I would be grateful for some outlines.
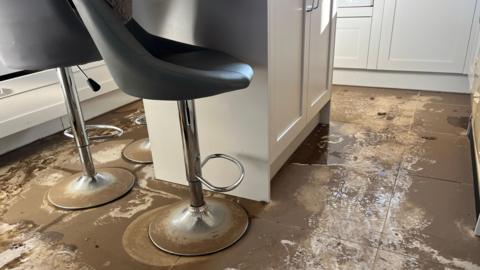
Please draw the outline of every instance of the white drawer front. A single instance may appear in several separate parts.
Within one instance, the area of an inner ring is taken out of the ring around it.
[[[337,0],[337,6],[340,7],[360,7],[369,6],[373,6],[374,2],[374,0]]]

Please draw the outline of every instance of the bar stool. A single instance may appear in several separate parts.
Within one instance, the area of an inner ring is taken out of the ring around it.
[[[102,60],[88,33],[68,1],[48,0],[2,0],[0,6],[0,60],[7,68],[26,70],[40,70],[56,68],[63,93],[71,126],[71,135],[75,139],[83,169],[83,172],[66,177],[48,191],[48,200],[54,205],[63,209],[84,209],[108,203],[124,195],[133,187],[135,176],[127,170],[120,168],[109,168],[95,169],[89,146],[89,140],[71,67],[89,62]],[[103,139],[111,136],[107,135],[94,138]],[[113,129],[118,135],[121,130]],[[109,129],[113,126],[104,126]]]
[[[151,150],[150,142],[149,138],[144,138],[132,142],[132,143],[128,144],[122,152],[123,156],[128,160],[136,163],[145,164],[153,163],[153,160]],[[143,114],[135,119],[134,124],[146,126],[147,124],[145,115]]]
[[[202,162],[200,157],[195,109],[195,99],[207,97],[248,87],[254,73],[251,67],[224,53],[181,43],[154,36],[148,33],[132,19],[125,26],[102,1],[74,0],[77,9],[117,84],[128,94],[145,99],[177,101],[181,128],[186,173],[191,195],[191,200],[166,206],[158,210],[158,217],[149,225],[149,236],[154,245],[169,253],[187,256],[203,255],[219,251],[233,244],[243,236],[247,229],[249,221],[246,211],[239,205],[229,200],[203,197],[202,184],[214,191],[225,192],[235,189],[244,180],[244,168],[238,160],[225,154],[214,154],[209,156]],[[217,187],[202,176],[202,166],[210,160],[220,158],[233,162],[239,168],[240,174],[231,186]]]

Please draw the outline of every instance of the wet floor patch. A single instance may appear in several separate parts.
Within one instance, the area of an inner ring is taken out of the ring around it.
[[[422,104],[422,107],[417,110],[415,114],[413,126],[412,128],[420,132],[435,132],[452,134],[457,135],[466,135],[471,110],[469,106],[432,103]]]
[[[136,174],[137,182],[132,191],[121,199],[100,207],[75,212],[58,210],[49,204],[45,196],[46,192],[63,178],[81,170],[73,143],[59,134],[45,139],[0,157],[0,269],[219,269],[274,269],[297,270],[310,269],[480,269],[480,239],[473,235],[474,213],[472,182],[468,144],[465,135],[465,125],[468,115],[469,97],[465,95],[339,86],[333,90],[331,124],[318,126],[302,144],[272,181],[272,201],[267,204],[206,192],[206,196],[237,200],[249,213],[251,224],[247,234],[229,249],[208,256],[179,258],[160,251],[151,244],[146,231],[157,210],[189,197],[186,187],[154,179],[153,166],[133,164],[123,159],[121,151],[129,142],[147,136],[146,128],[134,124],[135,118],[143,114],[142,104],[138,101],[90,121],[121,126],[126,132],[121,138],[93,143],[92,154],[98,167],[124,167]]]
[[[86,270],[95,269],[87,263],[81,260],[81,256],[76,246],[62,243],[63,235],[56,233],[46,233],[37,231],[34,224],[23,222],[24,223],[10,224],[0,223],[0,230],[1,234],[0,265],[0,269],[37,269],[44,270],[55,269],[78,270]]]

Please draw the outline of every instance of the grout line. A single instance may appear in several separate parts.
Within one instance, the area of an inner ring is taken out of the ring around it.
[[[417,135],[428,134],[438,134],[444,136],[456,137],[461,138],[467,138],[467,134],[453,133],[437,131],[430,131],[414,129],[413,125],[411,131],[416,133]],[[419,127],[424,127],[422,126],[421,126]],[[466,133],[466,130],[465,131]]]
[[[58,217],[53,220],[47,224],[42,225],[38,228],[38,232],[41,233],[43,233],[48,229],[54,226],[55,225],[60,223],[63,219],[67,217],[74,212],[70,213],[71,212],[62,214]],[[57,209],[56,209],[58,211],[62,211]]]
[[[375,268],[376,263],[378,259],[378,254],[381,249],[382,238],[385,230],[386,224],[387,223],[391,208],[392,201],[394,198],[397,186],[397,182],[400,175],[401,169],[404,162],[404,157],[406,153],[406,149],[404,149],[402,154],[402,158],[399,166],[397,170],[397,173],[395,179],[391,198],[389,199],[386,216],[381,230],[379,240],[379,244],[375,254],[373,268]]]
[[[420,175],[413,173],[412,174],[408,173],[411,176],[420,177],[429,179],[439,181],[445,182],[458,184],[461,185],[472,186],[473,184],[457,180],[448,179],[435,177],[429,176]]]
[[[169,270],[170,270],[174,269],[177,265],[177,264],[179,261],[181,257],[179,256],[178,255],[175,261],[168,269]]]
[[[253,218],[250,218],[250,220],[254,219],[259,220],[261,220],[265,222],[270,223],[273,225],[277,225],[288,229],[293,229],[297,230],[308,229],[308,226],[299,226],[295,225],[287,224],[280,222],[278,222],[269,218],[263,217],[259,217],[257,216]]]
[[[414,107],[412,116],[408,130],[408,132],[412,132],[413,131],[413,127],[415,122],[415,116],[418,109],[418,105],[418,104],[414,106],[416,107]],[[418,91],[416,97],[420,97],[421,96],[420,91]]]

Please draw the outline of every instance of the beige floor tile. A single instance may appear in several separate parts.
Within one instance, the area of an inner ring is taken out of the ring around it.
[[[393,182],[401,162],[404,150],[412,144],[411,139],[413,138],[411,134],[407,132],[396,132],[398,133],[376,131],[354,124],[337,122],[333,121],[329,126],[319,125],[294,153],[288,162],[302,164],[316,164],[343,165],[355,168],[360,171],[370,174],[376,174],[388,177]]]
[[[73,212],[57,223],[48,228],[46,232],[61,235],[61,241],[68,245],[76,247],[76,253],[80,261],[88,262],[93,269],[144,269],[148,264],[133,255],[132,248],[139,248],[139,242],[132,241],[125,243],[123,239],[128,227],[132,222],[136,222],[138,217],[149,210],[167,206],[171,203],[179,201],[181,197],[176,194],[172,194],[166,191],[158,192],[149,191],[140,188],[136,188],[120,200],[97,208]],[[146,240],[140,244],[141,249],[136,251],[145,255],[151,259],[152,266],[158,267],[158,269],[169,269],[179,257],[166,254],[158,250]],[[141,239],[148,239],[146,227],[144,231],[138,230],[134,233]]]
[[[208,256],[193,258],[181,258],[173,269],[207,269],[211,270],[220,269],[252,269],[305,270],[328,269],[369,269],[373,264],[375,249],[350,242],[329,237],[315,231],[302,231],[270,223],[260,219],[254,219],[248,234],[229,250]]]
[[[153,180],[153,165],[136,165],[123,160],[120,152],[128,142],[148,136],[145,128],[132,123],[143,112],[141,103],[134,103],[97,118],[90,122],[118,125],[127,132],[121,138],[93,144],[92,151],[98,167],[123,167],[133,171],[138,178],[134,191],[117,201],[98,208],[75,212],[61,211],[50,206],[45,198],[46,191],[62,177],[80,169],[73,142],[58,134],[0,157],[0,268],[34,269],[40,265],[50,269],[170,269],[175,265],[175,269],[422,269],[477,269],[480,264],[480,240],[473,236],[474,211],[468,143],[463,135],[465,118],[467,96],[393,89],[336,86],[333,93],[331,126],[318,126],[272,181],[272,202],[267,204],[206,192],[206,196],[215,196],[237,201],[247,209],[252,221],[246,236],[229,249],[213,255],[194,258],[179,258],[160,251],[151,244],[147,234],[147,226],[159,207],[187,198],[189,193],[186,187]],[[414,122],[414,131],[409,130]]]
[[[280,224],[305,228],[313,229],[326,235],[373,246],[378,244],[379,237],[387,212],[387,207],[393,191],[393,186],[385,182],[380,178],[360,173],[351,168],[342,166],[324,166],[318,165],[314,166],[290,164],[282,169],[273,181],[272,202],[255,215]],[[336,226],[341,223],[344,226]]]
[[[392,90],[385,90],[377,88],[367,89],[347,87],[342,90],[336,90],[340,92],[334,95],[332,99],[331,120],[358,124],[378,131],[397,130],[408,130],[412,123],[415,110],[418,105],[418,101],[414,98],[418,92],[414,91]]]
[[[435,103],[428,103],[423,105],[416,110],[412,127],[413,130],[421,132],[438,132],[459,135],[466,135],[471,110],[469,106],[452,105]]]
[[[389,251],[379,250],[376,259],[374,267],[375,270],[389,270],[393,269],[398,270],[427,270],[442,269],[446,269],[446,267],[440,264],[437,264],[430,261],[423,261],[415,257],[410,257],[390,252]],[[450,266],[448,269],[462,269],[458,268]]]
[[[477,253],[480,248],[480,240],[473,235],[474,221],[474,207],[472,186],[464,184],[425,178],[403,174],[398,180],[396,190],[390,208],[389,213],[381,239],[381,249],[387,250],[412,257],[418,258],[422,261],[430,261],[450,267],[458,267],[468,269],[475,269],[480,268],[480,258]]]
[[[434,103],[447,104],[470,106],[471,104],[471,98],[469,94],[464,94],[450,93],[440,92],[420,91],[419,97],[423,99],[428,98],[430,102]]]
[[[416,143],[411,147],[406,150],[402,167],[410,172],[410,174],[465,183],[472,184],[472,172],[469,143],[465,136],[461,136],[438,133],[418,133]]]

